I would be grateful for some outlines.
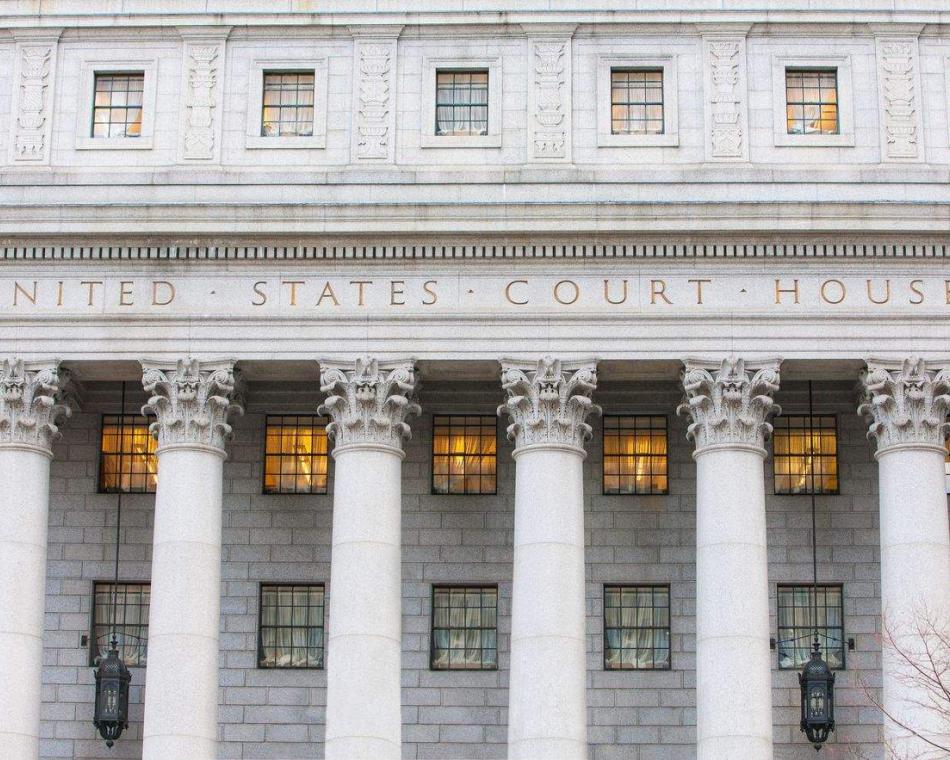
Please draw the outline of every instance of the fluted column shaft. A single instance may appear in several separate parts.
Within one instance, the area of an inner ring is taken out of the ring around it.
[[[947,412],[950,405],[950,372],[929,370],[923,360],[911,359],[899,366],[871,361],[863,379],[867,395],[861,410],[871,418],[869,436],[877,441],[876,457],[879,465],[882,618],[884,631],[882,697],[886,741],[898,757],[930,757],[935,749],[913,732],[944,746],[950,745],[950,718],[925,706],[931,704],[930,686],[914,665],[926,671],[931,668],[926,653],[927,646],[941,648],[936,634],[950,632],[950,539],[944,469]]]
[[[172,367],[143,364],[143,384],[150,397],[142,412],[158,415],[151,429],[158,439],[158,482],[155,502],[148,654],[142,760],[167,760],[171,758],[215,760],[217,753],[218,709],[218,643],[220,615],[222,473],[226,442],[230,435],[229,416],[242,410],[232,362],[208,363],[187,359]]]
[[[331,418],[327,433],[335,442],[334,502],[330,577],[326,731],[325,750],[326,760],[399,760],[401,752],[401,465],[404,455],[401,443],[410,433],[405,417],[420,410],[412,400],[415,384],[413,364],[409,361],[383,365],[368,356],[352,364],[324,363],[321,374],[321,388],[328,396],[321,410]]]
[[[585,553],[583,485],[584,444],[592,432],[585,419],[596,407],[589,398],[597,385],[594,362],[570,365],[547,357],[534,365],[503,362],[502,382],[509,399],[500,409],[510,416],[509,436],[515,441],[516,480],[509,703],[508,759],[512,760],[581,760],[587,757],[585,598]]]
[[[763,463],[765,455],[764,440],[772,430],[767,418],[778,410],[771,398],[779,383],[778,361],[751,369],[740,359],[728,359],[718,367],[689,360],[682,379],[687,398],[679,411],[690,416],[689,437],[696,442],[697,490],[696,629],[697,675],[697,760],[769,760],[773,755],[766,520]],[[741,718],[736,714],[737,689],[741,690]]]
[[[55,363],[35,364],[14,360],[0,364],[0,538],[0,651],[4,652],[0,665],[0,745],[3,757],[13,760],[37,760],[39,747],[49,492],[49,479],[52,442],[58,434],[56,420],[68,414],[68,409],[62,402],[61,388],[66,376]]]

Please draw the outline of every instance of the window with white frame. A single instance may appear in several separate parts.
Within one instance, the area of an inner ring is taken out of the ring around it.
[[[597,144],[602,147],[631,147],[678,146],[677,56],[644,57],[607,55],[598,57],[597,80]]]
[[[328,70],[326,57],[301,58],[263,58],[251,60],[248,77],[249,86],[247,99],[245,149],[322,149],[326,148]]]
[[[261,120],[261,135],[265,137],[296,136],[309,136],[313,135],[314,109],[314,71],[265,71],[263,75],[262,111]]]
[[[75,149],[80,150],[148,150],[152,148],[155,119],[158,63],[157,59],[131,55],[127,57],[111,57],[107,54],[100,57],[80,61],[80,94],[76,116]]]
[[[481,148],[501,146],[501,86],[502,82],[500,58],[471,59],[425,58],[423,64],[422,105],[420,131],[420,144],[422,148]]]
[[[771,64],[773,116],[773,144],[779,147],[852,147],[855,143],[852,103],[851,65],[849,56],[834,56],[815,58],[773,56]]]

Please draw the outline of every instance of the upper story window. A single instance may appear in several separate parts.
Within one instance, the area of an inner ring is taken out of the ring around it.
[[[488,134],[489,122],[489,70],[437,70],[436,75],[436,95],[435,134],[439,136],[480,136]]]
[[[604,661],[606,670],[637,669],[667,669],[671,668],[670,643],[670,591],[667,585],[607,585],[604,589]]]
[[[832,494],[838,492],[837,441],[836,418],[832,416],[789,415],[776,418],[773,422],[774,488],[776,494]]]
[[[609,416],[604,418],[603,439],[604,447],[603,492],[607,494],[667,494],[669,489],[668,466],[667,419],[663,416]]]
[[[496,586],[434,586],[433,591],[432,613],[431,664],[432,670],[493,670],[497,668],[497,609],[498,595]]]
[[[819,585],[817,589],[810,585],[779,585],[777,602],[778,622],[777,649],[780,669],[799,669],[809,660],[816,627],[824,658],[831,669],[843,669],[845,665],[845,649],[843,611],[843,588],[839,585]]]
[[[112,73],[96,72],[94,79],[94,100],[92,116],[91,137],[96,138],[122,137],[139,138],[142,133],[143,104],[145,76],[143,72]]]
[[[157,485],[157,470],[156,441],[149,431],[149,420],[140,415],[104,415],[102,419],[100,458],[99,492],[154,493]]]
[[[664,134],[664,96],[663,69],[612,69],[610,73],[611,79],[611,133],[617,135]]]
[[[324,664],[324,624],[325,588],[323,584],[266,584],[261,586],[258,665],[262,668],[322,668]]]
[[[785,75],[786,87],[786,117],[788,134],[799,135],[815,134],[830,135],[839,134],[840,130],[838,106],[838,78],[836,69],[786,69]]]
[[[146,666],[150,599],[150,585],[146,583],[123,583],[95,582],[94,587],[92,617],[92,640],[90,648],[90,661],[94,664],[97,657],[106,655],[111,646],[111,640],[114,630],[120,654],[127,666]]]
[[[261,137],[298,136],[312,137],[314,129],[314,94],[315,78],[314,71],[264,71],[263,76],[263,85],[261,127]]]
[[[947,450],[945,462],[945,477],[946,489],[947,493],[950,493],[950,438],[945,443]]]
[[[439,494],[494,494],[496,490],[497,443],[497,417],[480,415],[436,415],[433,420],[433,492]]]
[[[327,420],[311,415],[268,415],[266,419],[263,493],[267,494],[328,493],[328,441],[325,425]]]

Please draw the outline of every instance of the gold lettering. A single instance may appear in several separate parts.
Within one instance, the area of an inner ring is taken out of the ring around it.
[[[712,279],[689,279],[688,282],[692,283],[696,283],[697,287],[697,305],[703,304],[703,285],[707,283],[711,283]]]
[[[56,306],[63,306],[63,291],[64,281],[58,281],[57,294],[57,299]]]
[[[924,292],[918,288],[923,285],[923,280],[915,279],[910,282],[910,290],[919,297],[917,300],[909,299],[909,303],[913,305],[918,305],[924,302]]]
[[[132,286],[134,285],[133,281],[120,281],[119,306],[130,306],[134,305],[132,298],[133,296]],[[127,296],[129,300],[126,300]]]
[[[564,280],[557,282],[554,288],[554,297],[561,305],[570,305],[577,302],[580,294],[578,285],[574,282],[570,280]],[[570,285],[573,289],[573,298],[570,300],[562,300],[560,293],[560,289],[562,285]]]
[[[514,305],[526,305],[530,302],[528,298],[522,301],[517,301],[512,298],[511,291],[512,286],[516,284],[521,284],[528,285],[528,280],[513,280],[508,283],[505,289],[505,295],[507,300]],[[947,291],[948,293],[948,303],[950,303],[950,281],[948,281]]]
[[[259,281],[254,283],[253,288],[254,294],[260,297],[260,301],[252,301],[252,306],[261,306],[267,303],[267,296],[265,291],[260,288],[266,285],[268,281]]]
[[[297,286],[305,284],[305,281],[282,281],[281,284],[290,286],[290,306],[296,306],[297,304],[296,300],[297,296]]]
[[[651,304],[655,304],[657,296],[661,298],[668,304],[672,304],[672,301],[665,295],[666,284],[665,280],[651,280]]]
[[[161,280],[159,281],[152,281],[152,305],[163,306],[171,304],[175,300],[176,293],[174,285],[168,281]],[[167,297],[163,300],[159,300],[159,286],[167,288]]]
[[[368,284],[372,284],[373,281],[350,281],[349,284],[353,285],[357,285],[358,293],[358,306],[364,306],[364,286]]]
[[[94,306],[94,296],[95,286],[99,285],[103,285],[103,281],[81,281],[79,284],[88,286],[88,291],[87,306]]]
[[[14,307],[18,305],[18,294],[22,294],[32,305],[36,305],[37,293],[37,281],[32,281],[32,292],[29,292],[22,287],[19,282],[15,281],[14,284],[13,303]]]
[[[794,293],[794,303],[799,305],[799,279],[793,279],[794,286],[791,288],[781,288],[782,283],[780,279],[775,279],[775,304],[777,305],[781,304],[781,297],[783,293]]]
[[[335,294],[329,281],[327,281],[316,304],[319,308],[324,298],[330,298],[332,301],[334,306],[340,306],[339,302],[335,295]]]
[[[823,282],[820,288],[820,297],[826,302],[830,304],[840,304],[844,299],[846,295],[846,289],[844,283],[836,279],[831,279]],[[827,286],[832,284],[834,284],[839,288],[840,294],[836,301],[828,297],[827,292]]]
[[[423,285],[423,290],[425,294],[431,296],[431,300],[423,299],[423,305],[434,305],[438,299],[437,293],[428,286],[436,286],[439,281],[433,280],[428,280]]]
[[[610,281],[608,279],[604,279],[604,297],[607,302],[614,305],[622,304],[626,301],[628,293],[628,280],[626,279],[622,280],[622,297],[618,300],[613,300],[610,295],[609,285]]]
[[[891,294],[890,289],[890,279],[885,280],[885,291],[883,300],[878,300],[874,298],[872,287],[873,279],[866,279],[868,299],[873,303],[878,305],[882,304],[886,304],[890,299]]]
[[[397,296],[405,296],[405,281],[401,280],[390,280],[390,305],[405,305],[405,300],[396,300]]]

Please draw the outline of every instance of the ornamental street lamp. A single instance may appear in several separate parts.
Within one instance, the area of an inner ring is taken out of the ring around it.
[[[834,708],[834,691],[835,675],[821,656],[819,639],[815,637],[810,660],[805,665],[803,671],[798,675],[801,689],[801,718],[800,727],[818,752],[835,727]]]
[[[104,657],[98,658],[95,674],[96,686],[96,695],[93,721],[100,734],[106,741],[106,746],[111,748],[124,729],[128,727],[128,705],[131,674],[119,655],[116,638],[113,633],[110,652]]]

